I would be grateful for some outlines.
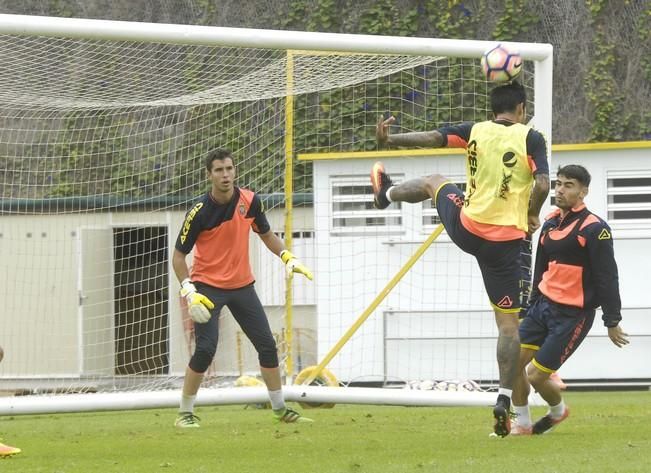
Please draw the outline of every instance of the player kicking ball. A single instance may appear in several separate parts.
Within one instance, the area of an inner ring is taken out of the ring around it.
[[[417,203],[431,198],[450,239],[463,251],[474,256],[479,266],[486,291],[493,310],[498,333],[496,356],[499,369],[499,389],[493,412],[495,436],[506,437],[511,431],[510,409],[512,390],[518,371],[520,344],[518,331],[521,291],[521,246],[526,234],[535,232],[540,226],[539,213],[549,191],[547,148],[544,138],[539,132],[526,125],[526,91],[521,84],[515,82],[493,88],[490,97],[494,120],[448,126],[429,131],[391,134],[390,129],[396,118],[380,119],[376,128],[376,139],[379,146],[430,147],[460,147],[466,150],[467,185],[465,193],[447,178],[438,174],[410,180],[394,185],[381,162],[376,163],[371,170],[371,181],[376,209],[385,209],[393,202]]]

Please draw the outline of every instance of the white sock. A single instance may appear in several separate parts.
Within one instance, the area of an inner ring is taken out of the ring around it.
[[[281,410],[285,408],[285,404],[282,389],[274,391],[270,390],[268,392],[272,408],[275,411]]]
[[[565,405],[563,400],[561,398],[561,402],[555,406],[550,406],[550,409],[549,407],[551,417],[556,419],[561,418],[565,410]]]
[[[511,399],[512,395],[512,391],[511,389],[501,388],[501,386],[498,390],[498,395],[504,395]]]
[[[186,395],[182,394],[179,411],[180,412],[188,412],[193,413],[194,405],[196,399],[196,395]]]
[[[393,201],[390,196],[391,190],[396,186],[392,186],[388,188],[386,192],[386,197],[389,202],[393,202]]]
[[[516,415],[516,421],[518,425],[525,427],[531,426],[531,422],[530,409],[528,403],[527,405],[521,406],[512,405],[513,410]]]

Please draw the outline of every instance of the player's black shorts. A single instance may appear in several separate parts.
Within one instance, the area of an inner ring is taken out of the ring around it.
[[[194,282],[195,286],[198,292],[209,298],[216,306],[210,311],[212,316],[208,322],[203,324],[194,323],[196,347],[206,347],[214,352],[217,345],[219,327],[218,323],[219,313],[224,306],[228,307],[233,316],[253,345],[258,353],[260,363],[262,367],[274,368],[278,366],[276,344],[266,314],[252,283],[242,288],[230,290],[221,289],[199,282]]]
[[[465,252],[475,256],[480,268],[486,290],[492,305],[497,310],[507,313],[518,313],[520,309],[520,292],[521,266],[520,261],[521,239],[506,241],[490,241],[473,234],[464,227],[461,221],[461,210],[463,206],[463,193],[454,183],[447,183],[440,187],[436,195],[436,208],[447,233],[455,244]]]
[[[570,357],[582,342],[592,327],[595,315],[595,309],[582,309],[556,303],[541,295],[528,309],[519,329],[521,347],[538,351],[533,360],[534,365],[543,371],[551,373],[559,369],[564,362]]]

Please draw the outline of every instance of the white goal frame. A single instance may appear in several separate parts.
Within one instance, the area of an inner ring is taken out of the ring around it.
[[[96,40],[151,42],[184,45],[201,45],[271,49],[427,56],[447,56],[463,58],[479,58],[485,50],[494,45],[496,41],[483,41],[325,33],[164,24],[0,14],[0,34]],[[494,393],[429,392],[394,389],[343,389],[288,386],[285,394],[288,400],[301,401],[353,403],[372,403],[402,405],[491,405],[494,401]],[[132,393],[116,393],[76,396],[35,396],[31,399],[5,398],[0,402],[0,415],[158,407],[169,407],[177,405],[180,394],[175,391],[137,396]],[[534,61],[534,93],[536,98],[535,125],[551,142],[552,120],[551,100],[552,92],[553,46],[548,44],[504,42],[519,51],[523,59]],[[240,392],[234,397],[221,388],[219,394],[204,389],[199,395],[199,403],[237,403],[262,402],[266,400],[266,391],[255,389],[242,396],[241,388],[235,388]]]

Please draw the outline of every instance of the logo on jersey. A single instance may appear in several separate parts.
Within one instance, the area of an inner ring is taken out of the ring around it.
[[[607,240],[611,239],[611,235],[608,231],[608,230],[604,228],[601,232],[598,237],[598,240]]]
[[[506,200],[510,189],[510,184],[512,177],[512,173],[508,174],[507,174],[503,172],[502,175],[502,181],[501,179],[499,194],[498,193],[499,198]]]
[[[464,203],[464,201],[463,197],[458,195],[454,193],[450,193],[446,195],[447,198],[453,202],[455,206],[459,208],[463,207]]]
[[[468,206],[471,198],[476,190],[476,181],[475,176],[477,172],[477,167],[478,163],[477,156],[477,144],[476,140],[472,140],[467,146],[467,153],[468,175],[468,183],[465,202],[465,205]]]
[[[515,166],[517,162],[517,158],[514,152],[509,151],[504,154],[502,158],[503,163],[505,167],[510,168],[514,167]]]
[[[508,296],[504,296],[496,305],[501,308],[508,308],[512,307],[513,303],[512,299]]]
[[[186,218],[181,232],[180,238],[181,244],[184,244],[186,240],[191,227],[192,222],[198,212],[203,206],[203,202],[199,202],[191,209]]]
[[[246,208],[244,204],[245,203],[240,203],[238,207],[238,211],[241,216],[244,216],[246,213]]]

